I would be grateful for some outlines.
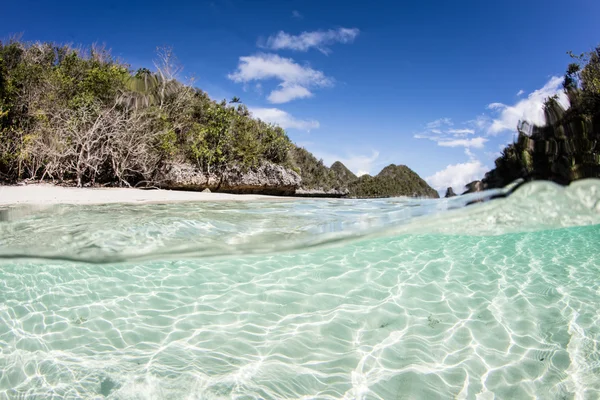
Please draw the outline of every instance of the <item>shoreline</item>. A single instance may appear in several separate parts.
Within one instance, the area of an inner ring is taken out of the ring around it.
[[[298,199],[294,197],[247,194],[209,193],[201,192],[158,189],[118,188],[111,188],[88,187],[83,188],[59,186],[45,183],[37,183],[25,185],[0,185],[0,206],[21,205],[49,205],[66,204],[77,205],[124,204],[173,203],[180,202],[261,201],[286,201]]]

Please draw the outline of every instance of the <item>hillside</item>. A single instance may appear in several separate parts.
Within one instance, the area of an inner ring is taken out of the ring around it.
[[[349,184],[349,195],[352,197],[366,198],[375,197],[389,197],[400,196],[423,197],[439,198],[439,193],[432,188],[417,174],[409,168],[403,165],[396,165],[392,164],[385,167],[377,176],[364,175]]]
[[[330,168],[336,176],[337,181],[341,184],[347,184],[357,179],[357,176],[351,171],[342,163],[339,161],[337,161],[332,164]]]
[[[393,164],[386,167],[375,177],[365,175],[358,177],[341,162],[336,160],[329,168],[323,164],[322,160],[318,160],[309,152],[305,149],[294,146],[290,149],[291,161],[294,166],[294,170],[299,173],[302,179],[301,192],[307,195],[313,196],[325,193],[331,196],[361,198],[388,197],[402,196],[439,198],[439,194],[432,188],[417,174],[409,168],[403,165],[397,166]]]

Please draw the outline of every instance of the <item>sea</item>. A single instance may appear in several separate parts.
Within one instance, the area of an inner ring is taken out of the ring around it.
[[[600,399],[600,180],[582,180],[565,187],[546,182],[527,183],[509,195],[505,189],[444,199],[313,199],[96,205],[10,206],[0,208],[0,399],[498,399]]]

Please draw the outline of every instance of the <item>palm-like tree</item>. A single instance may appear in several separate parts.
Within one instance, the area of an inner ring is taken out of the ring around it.
[[[162,74],[155,74],[145,68],[138,70],[135,74],[126,79],[125,85],[126,89],[119,97],[119,102],[130,107],[138,109],[155,105],[161,107],[164,103],[166,98],[177,91],[181,85],[177,80],[168,78]]]

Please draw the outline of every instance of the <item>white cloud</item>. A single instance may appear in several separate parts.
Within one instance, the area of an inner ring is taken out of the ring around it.
[[[297,119],[285,111],[275,108],[249,108],[249,110],[253,115],[255,117],[264,121],[278,125],[284,129],[294,129],[310,131],[312,129],[317,129],[320,125],[318,121],[314,120],[307,120]]]
[[[475,119],[467,121],[466,124],[474,128],[474,129],[481,130],[487,129],[491,123],[491,118],[488,116],[483,114],[478,116]]]
[[[269,102],[277,104],[284,103],[288,102],[294,99],[305,98],[312,97],[313,95],[309,90],[302,86],[295,84],[288,85],[284,84],[281,84],[279,89],[272,91],[267,98]]]
[[[426,124],[426,128],[431,130],[432,129],[439,128],[445,125],[449,126],[453,125],[453,124],[450,118],[441,118],[434,121],[430,122]]]
[[[451,186],[457,193],[461,193],[464,189],[465,185],[475,180],[481,179],[488,170],[479,160],[472,159],[471,161],[463,163],[449,165],[444,169],[425,179],[433,188],[439,191],[442,191]]]
[[[436,142],[439,146],[448,147],[482,148],[487,140],[486,138],[480,136],[467,139],[464,138],[465,136],[475,134],[475,130],[466,128],[454,129],[445,129],[445,126],[453,125],[449,118],[443,118],[426,124],[428,130],[414,135],[413,137],[417,139],[427,139]]]
[[[465,136],[470,134],[474,134],[476,132],[472,129],[448,129],[447,132],[456,136]],[[433,129],[432,132],[436,133]]]
[[[518,91],[516,95],[519,97],[520,96],[524,94],[524,89],[523,91],[522,89]]]
[[[327,46],[337,42],[342,43],[352,43],[360,32],[357,28],[340,28],[335,30],[331,29],[327,31],[323,31],[303,32],[298,35],[291,35],[285,32],[281,31],[275,35],[268,38],[266,43],[266,47],[275,50],[287,49],[299,51],[307,51],[313,47],[325,54],[329,54],[330,50]]]
[[[292,13],[292,18],[299,19],[303,19],[303,15],[298,11],[297,10],[293,10]]]
[[[307,66],[303,66],[296,63],[293,59],[281,57],[275,54],[257,54],[252,56],[240,57],[238,67],[236,71],[228,75],[228,78],[239,83],[246,83],[252,81],[257,81],[273,79],[280,80],[280,88],[272,92],[269,96],[269,100],[274,103],[282,103],[290,101],[297,98],[303,98],[310,97],[312,94],[308,88],[315,87],[324,87],[333,85],[333,80],[325,76],[321,71],[315,70]]]
[[[480,149],[484,147],[485,142],[487,142],[487,139],[482,137],[476,137],[471,139],[442,139],[436,142],[438,145],[444,147],[453,147],[478,148]]]
[[[506,108],[506,105],[502,104],[503,103],[499,103],[495,102],[497,103],[492,103],[487,106],[486,108],[492,110],[494,110]]]
[[[514,105],[510,106],[499,103],[492,103],[487,107],[499,111],[499,116],[493,120],[487,132],[493,135],[506,131],[516,131],[517,124],[521,120],[526,120],[531,123],[537,125],[545,125],[545,119],[543,111],[543,105],[545,100],[551,96],[558,95],[558,100],[565,108],[568,107],[568,100],[562,89],[563,78],[554,76],[543,87],[529,94],[527,98],[519,101]]]
[[[359,177],[364,175],[368,175],[369,173],[369,172],[364,170],[360,170],[356,172],[355,175]]]

